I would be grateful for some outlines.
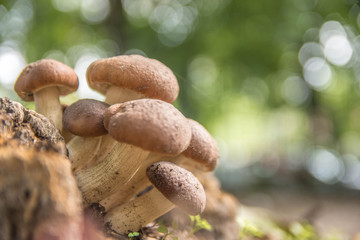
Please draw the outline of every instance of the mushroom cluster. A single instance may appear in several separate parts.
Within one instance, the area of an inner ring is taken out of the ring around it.
[[[26,66],[15,83],[15,90],[24,101],[35,101],[36,110],[48,118],[62,134],[67,141],[66,145],[73,173],[82,194],[84,207],[96,205],[102,207],[104,214],[104,224],[111,233],[120,234],[136,231],[177,206],[190,215],[199,215],[204,209],[206,199],[204,189],[193,173],[199,171],[206,172],[213,171],[217,165],[219,157],[218,149],[215,141],[205,128],[199,123],[186,117],[172,105],[179,93],[179,87],[176,77],[169,68],[157,60],[138,55],[124,55],[94,61],[88,68],[86,74],[88,85],[93,89],[105,95],[105,102],[92,99],[82,99],[68,106],[62,106],[58,97],[77,90],[78,78],[71,68],[57,61],[48,59],[41,60]]]

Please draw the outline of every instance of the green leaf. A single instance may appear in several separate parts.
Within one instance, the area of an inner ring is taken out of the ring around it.
[[[128,238],[133,239],[131,238],[136,237],[140,235],[139,232],[133,232],[128,234]]]
[[[160,226],[159,226],[157,230],[158,230],[158,232],[166,234],[168,233],[168,228],[166,226],[162,225]]]
[[[208,223],[206,219],[202,219],[200,215],[195,215],[197,216],[190,216],[191,221],[190,226],[190,232],[193,234],[198,231],[202,229],[204,229],[210,231],[212,230],[212,226]]]

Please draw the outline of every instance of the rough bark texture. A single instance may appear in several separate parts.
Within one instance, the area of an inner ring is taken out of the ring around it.
[[[56,239],[62,240],[69,239],[82,239],[83,231],[83,220],[81,198],[75,179],[72,174],[69,161],[65,156],[65,144],[60,134],[46,118],[32,111],[25,109],[20,104],[5,98],[0,98],[0,240],[26,240],[31,239],[35,240]]]
[[[48,151],[56,152],[64,156],[66,155],[66,149],[64,140],[60,133],[47,118],[31,110],[25,108],[19,103],[12,101],[7,98],[0,98],[0,146],[10,146],[14,147],[19,146],[25,146],[33,148],[39,151],[49,152]]]

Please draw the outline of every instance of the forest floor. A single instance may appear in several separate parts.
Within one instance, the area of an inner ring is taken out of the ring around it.
[[[312,225],[320,236],[325,236],[331,234],[341,235],[341,239],[355,239],[355,236],[360,233],[360,192],[350,191],[321,192],[323,193],[316,192],[293,190],[270,189],[266,190],[236,194],[243,207],[244,216],[250,214],[258,216],[267,216],[281,226],[285,226],[295,222],[307,222]]]

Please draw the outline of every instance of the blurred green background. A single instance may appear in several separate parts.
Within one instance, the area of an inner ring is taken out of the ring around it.
[[[221,163],[216,172],[226,189],[234,191],[272,184],[311,186],[323,185],[344,189],[360,189],[360,95],[359,43],[360,7],[355,0],[281,0],[274,1],[233,0],[29,0],[0,0],[0,96],[20,101],[13,90],[14,81],[26,64],[44,58],[53,58],[72,66],[78,74],[81,88],[74,94],[61,100],[69,104],[80,98],[93,98],[102,100],[103,96],[90,90],[86,85],[85,72],[88,65],[96,59],[125,54],[138,53],[160,60],[173,70],[180,84],[180,93],[176,105],[185,115],[202,123],[216,139],[221,150]],[[23,103],[28,107],[33,107],[32,103]]]

